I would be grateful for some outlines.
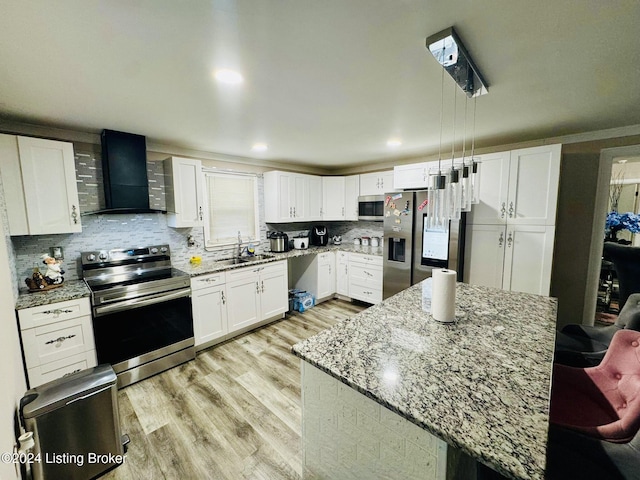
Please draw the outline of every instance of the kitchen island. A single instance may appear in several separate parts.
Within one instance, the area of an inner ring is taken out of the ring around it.
[[[549,402],[556,319],[557,301],[551,298],[458,283],[456,295],[457,323],[438,324],[422,309],[422,285],[418,284],[293,347],[293,352],[302,359],[304,464],[306,477],[339,478],[425,478],[447,478],[454,467],[456,452],[461,452],[510,478],[544,479]]]

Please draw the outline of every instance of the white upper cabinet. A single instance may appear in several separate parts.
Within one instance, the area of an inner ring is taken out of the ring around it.
[[[358,221],[359,175],[343,176],[322,177],[323,192],[322,195],[323,201],[322,216],[322,220],[343,221],[341,220]]]
[[[359,190],[360,183],[359,175],[345,176],[345,220],[352,221],[358,221],[358,196],[360,195]]]
[[[75,169],[74,152],[72,143],[25,137],[18,137],[10,135],[0,135],[0,164],[9,220],[10,235],[30,235],[82,232]]]
[[[334,221],[345,220],[345,177],[339,176],[333,176],[331,177],[322,177],[323,195],[323,201],[322,216],[323,220],[332,220]]]
[[[428,188],[428,178],[431,162],[422,162],[413,164],[396,166],[394,168],[394,185],[395,189],[417,189]]]
[[[523,149],[480,156],[481,161],[480,192],[480,204],[472,206],[469,223],[478,224],[501,224],[554,225],[556,212],[559,180],[561,144]]]
[[[479,193],[480,203],[472,205],[471,211],[468,215],[468,223],[488,225],[493,224],[504,224],[507,219],[507,209],[509,178],[510,152],[503,152],[484,155],[479,157],[481,162]]]
[[[304,217],[305,221],[318,221],[322,219],[323,193],[322,177],[310,175],[303,175],[303,201],[305,205],[305,212]]]
[[[166,178],[166,196],[167,222],[168,226],[177,228],[188,227],[203,227],[204,205],[204,197],[201,164],[200,160],[172,157],[164,160],[164,167]]]
[[[508,222],[512,224],[541,225],[555,225],[559,180],[561,149],[561,145],[552,145],[511,151],[510,158],[509,181],[509,195],[507,207]]]
[[[360,175],[360,196],[377,195],[382,195],[387,192],[395,191],[394,184],[394,174],[393,169],[389,171],[386,171],[363,174]]]
[[[270,171],[264,173],[265,219],[266,223],[278,223],[312,221],[321,220],[322,196],[322,182],[321,177],[280,171]]]

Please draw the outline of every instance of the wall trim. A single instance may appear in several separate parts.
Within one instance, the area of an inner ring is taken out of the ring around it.
[[[393,166],[437,160],[437,151],[420,154],[376,160],[349,166],[332,168],[295,163],[295,160],[265,160],[206,151],[182,146],[147,141],[147,151],[161,154],[192,157],[201,159],[255,166],[262,168],[284,170],[320,175],[345,175],[372,172],[391,169]],[[640,124],[601,130],[537,139],[514,143],[489,146],[476,149],[477,155],[552,144],[571,144],[640,135]],[[0,119],[0,132],[15,134],[100,145],[100,134],[69,129]]]

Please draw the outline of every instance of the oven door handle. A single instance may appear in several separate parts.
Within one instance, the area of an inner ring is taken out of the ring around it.
[[[98,317],[108,314],[115,313],[126,310],[143,307],[168,301],[180,298],[191,296],[191,288],[187,288],[168,293],[162,293],[149,296],[142,299],[134,299],[125,301],[110,305],[98,307],[94,309],[94,316]]]

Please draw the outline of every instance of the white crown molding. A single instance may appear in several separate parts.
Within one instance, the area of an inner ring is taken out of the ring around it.
[[[258,167],[263,170],[270,169],[286,170],[319,175],[344,175],[373,172],[392,168],[396,165],[402,165],[427,161],[437,160],[437,153],[434,152],[370,162],[363,164],[327,169],[323,167],[299,164],[292,160],[268,160],[237,156],[200,150],[182,146],[164,144],[148,140],[146,149],[150,152],[160,154],[192,157],[205,160]],[[490,146],[477,149],[476,153],[481,154],[552,144],[572,144],[640,135],[640,124],[622,127],[546,138],[515,143]],[[10,121],[0,119],[0,132],[12,134],[32,136],[66,141],[100,145],[100,134],[56,127]]]

